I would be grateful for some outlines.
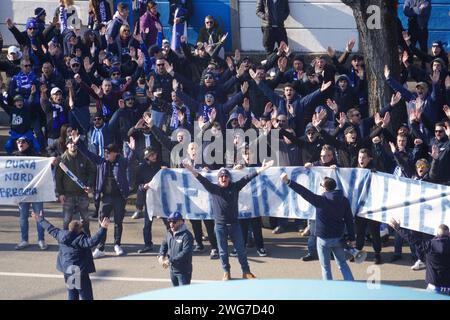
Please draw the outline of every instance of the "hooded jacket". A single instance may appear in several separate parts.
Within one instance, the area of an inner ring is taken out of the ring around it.
[[[320,196],[310,191],[303,186],[293,181],[289,180],[288,186],[312,205],[316,207],[316,236],[323,239],[340,238],[344,236],[344,226],[346,227],[348,238],[351,242],[355,240],[353,215],[351,209],[349,200],[344,196],[341,190],[336,190],[325,192]]]
[[[104,236],[106,236],[106,228],[101,227],[95,235],[90,238],[85,233],[76,234],[67,230],[62,230],[53,226],[50,222],[41,217],[39,220],[39,224],[53,237],[59,242],[59,250],[57,260],[57,270],[63,273],[71,274],[73,271],[72,266],[76,266],[80,268],[81,273],[92,273],[96,272],[92,254],[91,248],[97,245]]]

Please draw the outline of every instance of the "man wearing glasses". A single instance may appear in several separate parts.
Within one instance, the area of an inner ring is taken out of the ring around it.
[[[191,283],[192,274],[193,236],[186,226],[182,215],[178,212],[174,212],[168,216],[168,221],[170,228],[167,232],[166,237],[161,244],[158,261],[163,268],[166,269],[170,267],[170,274],[171,280],[174,286],[187,285]]]
[[[435,124],[435,137],[431,140],[432,151],[431,156],[432,154],[433,161],[437,167],[436,182],[449,185],[450,179],[450,141],[447,135],[450,131],[445,122],[439,122]]]

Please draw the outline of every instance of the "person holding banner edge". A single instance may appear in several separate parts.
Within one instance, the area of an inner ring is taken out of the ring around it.
[[[280,177],[282,181],[289,186],[292,190],[300,195],[312,205],[316,207],[316,224],[317,250],[322,270],[322,274],[323,280],[333,280],[331,271],[330,260],[330,251],[333,252],[337,265],[346,281],[353,281],[354,279],[351,271],[346,261],[345,253],[343,244],[344,226],[346,227],[349,243],[351,247],[356,247],[353,216],[351,209],[349,200],[343,195],[341,190],[336,190],[336,181],[328,176],[324,178],[320,185],[325,191],[321,196],[313,193],[303,186],[289,179],[287,174],[283,173]]]
[[[228,236],[230,236],[238,255],[238,259],[243,273],[242,279],[252,279],[256,278],[250,271],[249,267],[241,229],[238,219],[239,214],[238,209],[238,204],[239,192],[255,177],[272,166],[275,161],[272,160],[267,162],[263,161],[262,166],[252,173],[247,175],[236,182],[232,182],[232,178],[230,173],[226,168],[221,168],[218,172],[218,184],[214,184],[200,174],[188,163],[183,163],[184,167],[194,175],[197,179],[210,194],[212,199],[211,208],[215,223],[215,232],[217,239],[220,259],[224,272],[223,281],[231,280],[230,266],[228,252]]]

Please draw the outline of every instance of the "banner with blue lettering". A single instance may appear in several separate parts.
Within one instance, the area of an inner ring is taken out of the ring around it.
[[[387,223],[391,217],[399,219],[402,225],[410,229],[432,234],[439,224],[444,223],[450,225],[450,187],[404,178],[399,178],[389,174],[381,173],[374,173],[366,169],[341,168],[333,169],[322,167],[307,169],[303,167],[273,167],[254,179],[241,190],[239,198],[239,206],[240,218],[263,216],[308,219],[314,218],[316,209],[280,181],[281,173],[286,172],[292,180],[305,186],[310,190],[316,193],[320,193],[320,181],[326,176],[334,178],[337,183],[337,188],[342,190],[349,199],[354,214],[371,219]],[[147,192],[147,208],[150,216],[168,216],[171,212],[180,211],[186,219],[211,219],[209,194],[192,174],[184,169],[163,169],[154,177]],[[230,170],[234,182],[257,168],[247,168],[242,170]],[[217,184],[217,172],[212,171],[208,173],[200,173],[211,181]]]
[[[0,157],[0,204],[17,204],[21,202],[35,202],[56,201],[55,189],[55,185],[51,169],[51,164],[54,158],[34,157]]]

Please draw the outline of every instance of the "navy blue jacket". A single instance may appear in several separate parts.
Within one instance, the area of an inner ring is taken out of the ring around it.
[[[397,232],[411,244],[415,245],[416,247],[426,255],[426,283],[441,287],[450,287],[450,238],[447,236],[437,236],[430,240],[424,240],[418,237],[416,232],[415,232],[401,228]]]
[[[354,241],[355,239],[353,215],[351,209],[349,201],[343,194],[341,190],[337,190],[326,192],[321,196],[313,193],[303,186],[293,181],[289,180],[289,187],[301,196],[312,205],[316,207],[316,236],[324,239],[337,238],[343,237],[344,233],[344,224],[346,227],[349,241]]]
[[[107,229],[101,227],[95,235],[90,238],[85,233],[76,234],[67,230],[62,230],[53,226],[50,222],[41,217],[39,220],[39,224],[52,236],[59,242],[59,250],[57,260],[57,270],[63,273],[72,273],[68,271],[71,266],[79,266],[81,273],[93,273],[96,271],[91,250],[91,248],[97,245],[106,234]]]
[[[108,161],[92,152],[88,150],[86,146],[82,142],[78,141],[77,144],[78,150],[94,164],[96,165],[97,169],[97,175],[95,193],[95,199],[99,198],[103,188],[104,181],[106,180],[107,170],[107,163]],[[129,162],[133,159],[134,155],[134,151],[131,151],[127,158],[123,158],[120,154],[118,154],[114,163],[113,174],[118,187],[123,198],[126,199],[130,192],[129,188],[129,184],[126,173]]]
[[[172,271],[182,273],[191,273],[192,271],[193,238],[193,236],[184,223],[177,232],[173,233],[170,231],[167,232],[166,237],[163,241],[161,245],[159,255],[168,257]]]
[[[231,182],[228,187],[225,188],[211,182],[200,174],[198,174],[197,179],[211,195],[211,211],[214,217],[216,224],[225,224],[238,223],[238,217],[239,213],[238,208],[238,199],[240,190],[248,183],[258,175],[254,172],[247,175],[236,182]]]

